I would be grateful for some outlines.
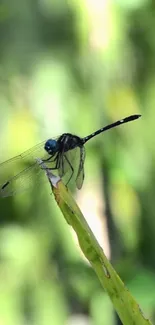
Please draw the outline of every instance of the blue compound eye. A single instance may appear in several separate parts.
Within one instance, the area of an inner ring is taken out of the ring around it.
[[[57,152],[58,150],[58,144],[56,140],[50,139],[46,141],[44,148],[49,154],[53,154]]]

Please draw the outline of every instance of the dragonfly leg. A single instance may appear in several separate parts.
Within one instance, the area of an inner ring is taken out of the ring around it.
[[[56,163],[55,167],[51,167],[47,169],[49,170],[55,170],[59,168],[60,164],[60,161],[59,152],[54,159],[53,161],[56,161]],[[49,160],[49,158],[47,162],[51,162]],[[57,162],[56,160],[57,158]],[[51,158],[51,157],[50,156],[50,158]]]
[[[64,155],[65,158],[70,167],[71,171],[71,175],[69,179],[66,184],[67,186],[70,181],[74,173],[74,169],[66,155]]]
[[[48,163],[49,161],[49,163],[53,161],[53,162],[57,159],[58,155],[57,153],[56,157],[54,153],[53,155],[52,155],[48,158],[47,159],[43,159],[42,161]],[[55,156],[55,157],[52,161],[51,159]]]

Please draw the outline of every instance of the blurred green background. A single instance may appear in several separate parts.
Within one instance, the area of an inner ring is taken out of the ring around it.
[[[132,114],[142,114],[142,118],[101,135],[88,142],[86,146],[87,154],[85,166],[86,177],[82,190],[74,194],[79,205],[104,250],[124,282],[137,300],[145,314],[154,321],[155,315],[155,217],[154,209],[155,195],[155,152],[154,148],[155,130],[154,124],[155,114],[155,2],[147,0],[119,0],[115,1],[101,0],[70,1],[60,0],[2,0],[0,6],[0,162],[24,151],[42,140],[59,135],[64,132],[69,132],[84,136],[107,124]],[[36,187],[34,179],[34,186],[31,190],[14,197],[0,199],[0,325],[52,325],[110,325],[121,324],[114,311],[111,302],[101,287],[96,276],[79,250],[76,237],[64,220],[52,196],[49,184]]]

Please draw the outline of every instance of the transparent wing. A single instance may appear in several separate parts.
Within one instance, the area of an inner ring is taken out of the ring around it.
[[[66,184],[67,184],[70,182],[72,178],[76,181],[76,185],[79,190],[82,186],[84,178],[84,167],[85,153],[85,149],[84,147],[80,148],[81,147],[77,147],[73,149],[63,153],[61,153],[59,167],[58,171],[59,175],[59,176],[63,178]]]
[[[60,177],[64,177],[66,174],[71,172],[72,168],[74,169],[75,165],[75,161],[78,154],[78,147],[75,148],[70,150],[69,150],[66,152],[61,152],[59,158],[59,165],[58,172]]]
[[[45,177],[43,171],[36,161],[36,158],[40,158],[44,161],[50,157],[44,149],[44,145],[45,141],[44,141],[21,154],[0,164],[0,196],[11,196],[25,190],[34,184],[34,175],[37,177],[36,182],[38,182]],[[52,168],[55,162],[49,162],[48,165],[49,168]]]
[[[42,177],[46,175],[45,174],[41,168],[36,162],[34,165],[27,168],[26,168],[15,176],[6,181],[1,187],[0,190],[0,195],[1,197],[5,197],[15,195],[24,191],[31,187],[36,183],[39,181],[41,181],[41,177],[39,177],[40,172],[42,175]]]
[[[76,178],[76,185],[78,189],[81,189],[83,184],[84,178],[84,167],[85,157],[86,155],[84,146],[79,148],[80,150],[80,159],[79,166]]]

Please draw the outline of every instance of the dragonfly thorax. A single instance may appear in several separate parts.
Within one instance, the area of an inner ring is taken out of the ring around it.
[[[81,138],[72,134],[68,133],[65,133],[61,135],[58,140],[59,145],[59,149],[62,151],[66,152],[73,149],[77,147],[81,147],[83,145],[82,140]]]
[[[59,145],[57,141],[53,139],[48,139],[45,144],[44,148],[48,153],[49,154],[51,155],[57,152],[58,152],[59,148]]]

